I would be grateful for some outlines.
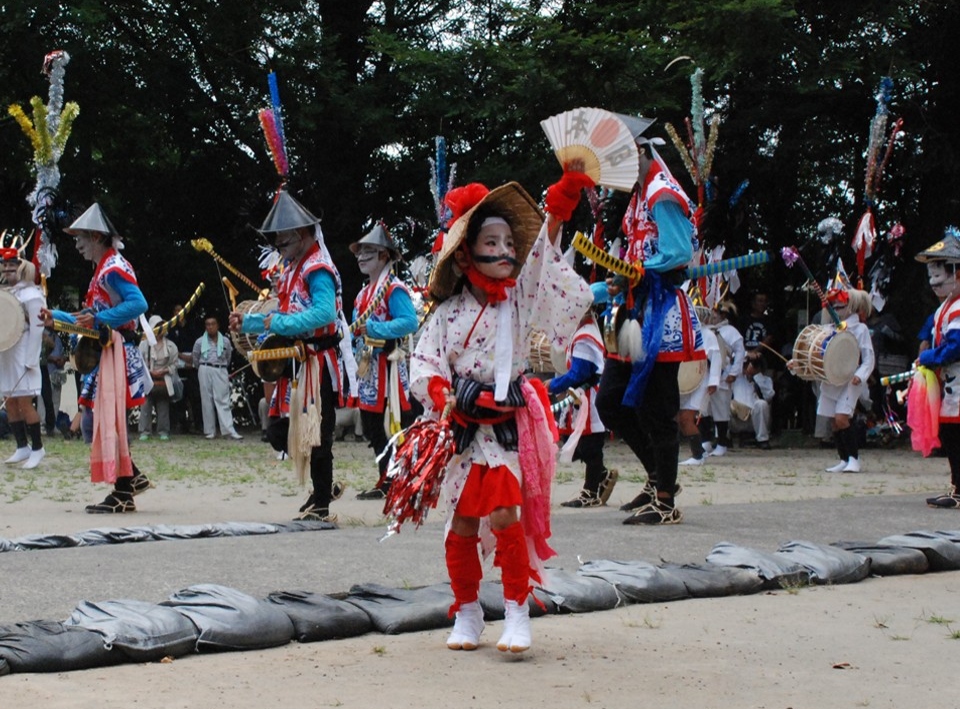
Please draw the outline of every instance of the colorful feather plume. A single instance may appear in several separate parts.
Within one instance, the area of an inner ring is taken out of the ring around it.
[[[289,175],[289,165],[285,141],[282,112],[276,75],[272,71],[268,75],[268,81],[271,99],[271,107],[259,110],[259,119],[264,134],[268,149],[272,157],[278,175],[285,180]]]

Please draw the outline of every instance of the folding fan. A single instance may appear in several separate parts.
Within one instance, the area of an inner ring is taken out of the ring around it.
[[[633,138],[647,126],[638,129],[639,125],[628,125],[629,118],[598,108],[582,107],[561,113],[541,121],[541,125],[561,165],[564,166],[574,160],[581,160],[585,166],[584,170],[598,185],[622,191],[631,191],[638,178],[638,151]]]

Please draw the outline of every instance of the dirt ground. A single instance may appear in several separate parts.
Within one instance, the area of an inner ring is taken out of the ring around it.
[[[960,571],[866,580],[849,586],[816,586],[736,597],[635,605],[601,613],[544,617],[533,620],[534,646],[525,655],[509,656],[495,650],[501,622],[489,623],[477,652],[451,652],[445,648],[446,629],[393,636],[370,634],[352,639],[302,645],[296,643],[266,651],[191,656],[170,662],[51,674],[16,674],[0,678],[0,707],[165,709],[222,706],[240,709],[290,705],[318,707],[447,707],[451,706],[588,707],[654,706],[795,709],[810,707],[956,707],[951,670],[960,639]],[[916,496],[946,488],[946,461],[924,460],[907,450],[866,450],[863,474],[827,474],[822,469],[833,462],[831,451],[808,447],[759,452],[737,450],[700,468],[682,468],[683,502],[691,519],[699,508],[741,509],[812,500],[866,500],[880,496]],[[176,437],[170,442],[135,442],[134,453],[159,484],[123,524],[188,524],[221,520],[276,521],[278,509],[293,511],[302,498],[285,461],[278,461],[250,431],[242,442]],[[0,479],[0,537],[74,532],[95,526],[81,508],[103,492],[81,479],[85,450],[77,442],[51,442],[44,466],[28,473],[8,466]],[[339,442],[336,449],[338,474],[352,489],[334,505],[343,525],[381,527],[380,505],[354,500],[354,492],[374,482],[370,452],[362,443]],[[557,538],[566,521],[604,512],[563,510],[557,504],[576,495],[581,468],[562,465],[554,492]],[[640,487],[638,469],[621,446],[610,447],[607,462],[622,472],[610,506],[629,499]],[[38,559],[58,551],[0,554],[0,573],[8,573],[9,557]],[[936,521],[960,529],[960,517],[944,511]],[[171,543],[190,555],[192,541]],[[443,523],[438,509],[427,525]]]

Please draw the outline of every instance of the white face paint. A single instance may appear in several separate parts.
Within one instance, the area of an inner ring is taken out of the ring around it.
[[[490,223],[480,229],[476,242],[472,248],[473,259],[476,267],[479,272],[493,279],[500,279],[509,278],[512,274],[516,265],[516,252],[512,232],[508,224],[502,223]]]
[[[95,261],[96,259],[93,249],[94,237],[84,232],[82,232],[75,236],[75,245],[77,250],[84,259],[90,261]]]
[[[934,293],[941,301],[960,291],[960,283],[958,283],[952,268],[947,268],[945,264],[937,261],[927,262],[928,281]]]
[[[378,275],[386,261],[380,255],[386,255],[386,251],[375,246],[363,245],[357,249],[356,257],[359,269],[362,273],[368,277]]]

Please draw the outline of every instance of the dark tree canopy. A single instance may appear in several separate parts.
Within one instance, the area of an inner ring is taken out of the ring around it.
[[[230,263],[255,278],[259,226],[278,183],[255,113],[269,103],[266,73],[278,74],[292,167],[291,190],[323,219],[324,232],[343,274],[348,303],[361,281],[346,246],[375,221],[416,223],[403,233],[410,256],[428,250],[436,227],[428,181],[435,136],[444,135],[461,184],[477,180],[492,186],[514,178],[536,196],[560,174],[538,121],[581,104],[640,114],[679,126],[690,112],[690,73],[701,66],[706,112],[722,117],[714,173],[721,198],[749,178],[745,201],[725,239],[730,253],[808,242],[823,217],[838,216],[849,238],[863,209],[865,153],[878,83],[886,75],[895,82],[890,111],[905,121],[875,209],[881,233],[899,220],[906,227],[905,259],[894,274],[894,290],[925,294],[923,271],[910,259],[960,217],[959,137],[952,125],[960,95],[952,45],[960,34],[960,6],[949,0],[735,0],[708,3],[595,0],[384,0],[380,2],[317,0],[251,0],[241,3],[189,0],[136,3],[80,0],[50,3],[5,2],[0,7],[0,104],[25,104],[33,94],[46,99],[47,83],[39,71],[44,54],[58,48],[70,52],[65,99],[78,102],[81,111],[61,163],[61,196],[82,207],[98,199],[128,239],[129,252],[151,306],[165,313],[202,279],[212,285],[218,277],[212,259],[191,249],[189,239],[206,236]],[[0,120],[0,227],[26,231],[30,218],[24,199],[33,186],[29,144],[5,111]],[[66,288],[84,288],[88,272],[66,239],[60,243],[61,262],[50,284],[53,300]],[[774,265],[743,279],[784,299],[782,284],[802,280]],[[661,149],[677,176],[694,192],[674,148]],[[910,325],[918,315],[911,299],[905,306],[889,306]],[[211,286],[203,307],[223,311],[223,297]]]

